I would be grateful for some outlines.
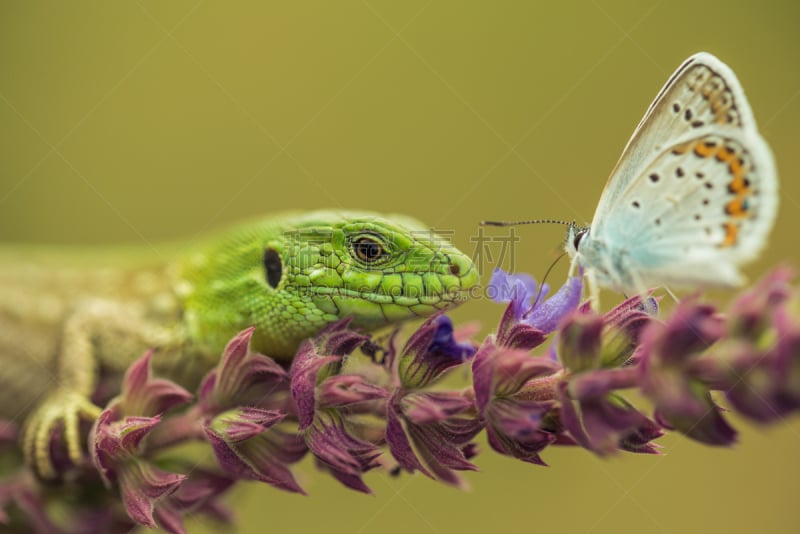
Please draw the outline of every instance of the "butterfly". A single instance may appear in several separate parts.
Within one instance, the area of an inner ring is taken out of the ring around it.
[[[599,286],[627,293],[643,294],[651,287],[733,287],[744,282],[739,266],[755,258],[764,246],[776,216],[778,185],[774,160],[768,145],[758,132],[754,118],[741,86],[732,70],[713,55],[701,51],[687,59],[666,82],[634,131],[606,184],[590,226],[570,225],[564,248],[572,260],[572,272],[577,265],[583,272],[592,295],[596,297]]]

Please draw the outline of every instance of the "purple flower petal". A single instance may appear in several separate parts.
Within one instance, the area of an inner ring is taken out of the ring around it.
[[[515,395],[521,390],[525,383],[535,378],[553,374],[561,370],[561,366],[557,363],[543,357],[533,357],[525,351],[509,349],[495,345],[490,336],[481,346],[473,361],[473,384],[478,410],[483,414],[488,404],[493,397],[501,397]]]
[[[317,393],[319,405],[324,408],[341,407],[379,399],[387,398],[390,393],[383,388],[369,383],[363,376],[350,374],[346,375],[338,375],[327,378],[320,385]],[[298,411],[302,413],[300,408],[298,404]],[[308,417],[307,408],[305,416]],[[310,417],[313,418],[313,410]],[[302,396],[303,392],[298,394]]]
[[[473,401],[467,398],[460,392],[439,392],[411,393],[403,396],[400,402],[402,412],[411,423],[420,425],[424,424],[440,422],[455,415],[462,413],[474,407]]]
[[[553,402],[521,401],[507,398],[494,400],[490,405],[485,416],[487,420],[487,436],[490,446],[497,452],[531,463],[539,465],[546,465],[539,455],[540,452],[555,441],[555,435],[540,428],[542,418],[552,407]]]
[[[337,474],[336,479],[353,489],[369,493],[369,489],[360,478],[363,473],[379,465],[377,459],[381,452],[374,444],[355,437],[351,432],[342,416],[334,410],[318,410],[313,422],[305,431],[305,439],[308,447],[318,460],[325,464],[328,469]]]
[[[638,370],[633,367],[610,369],[599,369],[574,375],[569,379],[569,389],[570,397],[579,401],[595,401],[600,400],[615,390],[633,388],[638,386],[640,376]]]
[[[296,482],[279,450],[281,441],[276,442],[271,439],[272,430],[264,432],[244,441],[238,442],[226,442],[223,436],[210,427],[206,427],[206,436],[212,446],[216,458],[219,465],[227,475],[239,479],[261,481],[290,492],[304,493],[302,489]]]
[[[238,443],[257,436],[285,418],[285,414],[275,410],[268,410],[252,407],[242,407],[224,412],[218,415],[207,425],[227,443]]]
[[[712,445],[730,445],[736,440],[736,432],[725,420],[710,396],[709,387],[694,374],[697,362],[702,362],[701,354],[724,334],[724,323],[712,307],[684,301],[680,303],[666,324],[652,323],[644,330],[638,367],[642,392],[650,398],[655,405],[658,420],[694,439]],[[715,374],[706,369],[703,374]]]
[[[443,412],[452,411],[453,415],[441,418],[439,413],[433,415],[429,405],[425,410],[420,410],[420,403],[412,402],[403,406],[403,395],[396,395],[388,404],[386,438],[390,451],[401,467],[410,472],[417,470],[432,478],[458,486],[463,485],[455,470],[477,470],[475,466],[466,459],[465,451],[471,451],[470,442],[483,427],[476,418],[467,414],[472,403],[459,402],[449,398]],[[437,419],[435,422],[415,423],[405,411],[406,407],[422,420]],[[432,402],[432,398],[428,396],[427,401]]]
[[[564,323],[558,333],[558,356],[563,365],[573,373],[578,373],[597,368],[600,363],[600,352],[602,339],[603,323],[602,317],[594,313],[583,314],[575,312]]]
[[[773,271],[763,278],[754,286],[740,295],[732,305],[729,322],[731,333],[740,337],[756,340],[762,335],[764,331],[774,323],[774,316],[776,312],[791,296],[791,289],[788,284],[794,276],[794,272],[787,268],[778,268]]]
[[[117,416],[116,410],[112,408],[103,411],[94,424],[90,437],[92,461],[107,485],[115,478],[120,467],[132,459],[136,459],[143,439],[147,436],[160,421],[160,417],[128,417],[118,421],[114,420]]]
[[[482,428],[476,419],[465,417],[452,417],[436,423],[418,425],[408,422],[407,433],[421,458],[432,474],[432,478],[457,486],[463,486],[461,478],[454,472],[457,470],[471,470],[476,471],[477,467],[466,459],[464,452],[472,440]]]
[[[138,524],[154,528],[156,524],[153,515],[154,507],[156,501],[176,491],[187,476],[161,470],[145,462],[130,462],[119,470],[118,477],[122,499],[129,517]]]
[[[553,296],[543,302],[538,301],[527,311],[523,315],[521,321],[548,334],[555,330],[562,319],[576,308],[581,300],[582,284],[579,277],[571,277]]]
[[[152,378],[151,361],[152,351],[148,351],[128,368],[123,379],[121,396],[119,400],[119,408],[121,415],[150,416],[162,413],[178,405],[184,404],[192,400],[192,395],[182,387],[168,380]]]
[[[536,294],[537,285],[535,279],[526,273],[507,273],[499,268],[495,268],[489,283],[488,290],[488,294],[493,301],[499,303],[511,303],[510,309],[513,315],[514,320],[518,322],[522,318],[522,314],[528,309],[531,301]],[[542,295],[546,294],[548,289],[543,286]]]
[[[536,294],[536,282],[527,273],[509,274],[498,268],[493,273],[489,286],[490,297],[497,302],[510,302],[499,324],[497,339],[499,345],[529,350],[542,342],[545,335],[555,330],[561,320],[576,308],[580,300],[582,285],[579,277],[570,277],[553,297],[544,299],[548,292],[548,286],[543,284],[541,293]]]
[[[386,440],[391,454],[401,467],[409,472],[419,471],[428,476],[434,478],[432,474],[424,467],[415,454],[408,436],[407,436],[398,412],[397,412],[390,402],[387,412],[386,420],[387,418]]]
[[[517,322],[514,316],[513,303],[507,306],[498,326],[497,337],[496,335],[498,345],[521,350],[531,350],[542,343],[546,338],[546,334],[540,330],[524,323]]]
[[[269,407],[272,398],[288,388],[288,375],[282,367],[269,357],[250,352],[249,343],[255,329],[249,328],[239,333],[227,344],[219,365],[204,378],[199,390],[200,405],[204,413],[212,415],[240,405],[255,405]]]
[[[651,297],[643,298],[637,295],[626,300],[608,312],[603,315],[604,328],[602,338],[602,346],[600,358],[600,365],[605,368],[613,368],[628,362],[639,345],[644,328],[653,320],[658,311],[658,299]]]
[[[300,431],[306,428],[313,422],[316,406],[316,392],[317,384],[327,377],[337,372],[341,361],[341,356],[328,356],[317,353],[316,347],[310,340],[306,340],[300,345],[290,370],[290,391],[296,407]]]
[[[571,383],[563,382],[559,385],[558,392],[561,409],[561,420],[567,430],[579,445],[600,455],[607,455],[621,449],[628,450],[638,449],[634,452],[649,452],[656,447],[648,447],[644,440],[648,438],[655,439],[661,435],[655,424],[620,396],[612,393],[604,397],[576,402],[570,392]]]
[[[322,355],[327,355],[344,356],[350,354],[369,340],[369,336],[350,330],[348,327],[353,318],[348,317],[330,324],[326,327],[313,339],[317,352]]]

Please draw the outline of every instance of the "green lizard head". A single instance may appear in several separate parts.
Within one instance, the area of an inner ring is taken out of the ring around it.
[[[404,216],[356,212],[319,211],[301,215],[281,215],[246,225],[212,241],[210,246],[202,248],[181,265],[177,288],[184,302],[189,335],[193,340],[216,350],[238,331],[251,325],[257,326],[253,339],[254,349],[277,358],[291,357],[302,340],[315,334],[329,323],[348,316],[353,318],[352,326],[368,330],[409,319],[428,316],[462,302],[479,282],[479,273],[470,258],[418,221]]]

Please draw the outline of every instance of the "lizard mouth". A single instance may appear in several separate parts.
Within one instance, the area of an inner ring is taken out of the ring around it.
[[[445,309],[463,302],[469,298],[469,289],[463,288],[435,295],[414,295],[402,294],[396,295],[380,292],[331,287],[316,287],[314,288],[302,288],[302,293],[309,296],[335,296],[366,301],[378,304],[391,304],[408,307],[415,306],[428,306],[438,309]]]

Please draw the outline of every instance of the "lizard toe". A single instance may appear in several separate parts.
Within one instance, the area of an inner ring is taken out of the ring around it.
[[[60,474],[54,464],[51,449],[52,440],[61,430],[69,459],[75,465],[79,465],[83,462],[84,454],[81,442],[80,425],[82,420],[94,421],[101,412],[100,408],[91,403],[88,399],[78,393],[62,391],[54,391],[37,409],[26,426],[23,437],[23,447],[26,463],[41,479],[54,479]]]

